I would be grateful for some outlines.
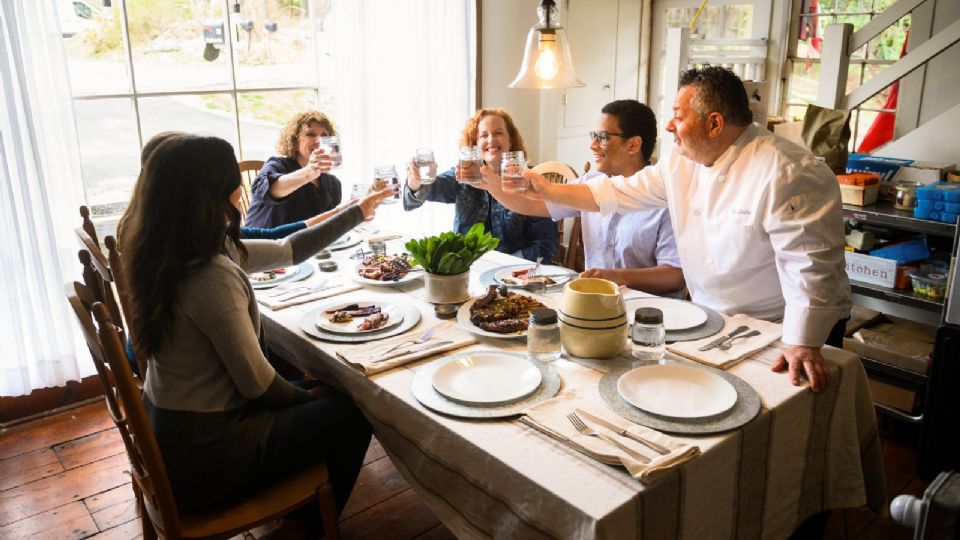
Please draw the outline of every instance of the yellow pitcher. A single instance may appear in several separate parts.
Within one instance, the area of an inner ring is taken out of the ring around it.
[[[589,358],[609,358],[617,355],[625,348],[628,331],[628,325],[625,304],[619,288],[616,284],[608,280],[593,278],[574,279],[566,284],[562,295],[558,317],[560,327],[562,344],[567,353],[578,357]]]

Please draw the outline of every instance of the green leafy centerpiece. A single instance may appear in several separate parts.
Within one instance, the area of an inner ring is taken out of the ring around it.
[[[482,223],[475,223],[465,236],[452,232],[445,232],[438,236],[432,236],[417,240],[411,240],[404,245],[414,260],[425,270],[425,285],[428,301],[435,303],[458,303],[468,299],[469,269],[474,262],[486,253],[496,248],[499,243],[499,239],[486,232]]]

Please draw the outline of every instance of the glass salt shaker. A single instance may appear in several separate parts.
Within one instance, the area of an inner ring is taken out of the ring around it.
[[[663,313],[659,308],[636,308],[634,322],[631,329],[632,356],[638,360],[662,362],[665,354],[665,328],[663,324]]]
[[[556,360],[560,357],[561,351],[560,331],[557,321],[557,315],[555,310],[546,308],[531,309],[527,334],[527,345],[528,355],[535,360],[542,362],[551,362]]]

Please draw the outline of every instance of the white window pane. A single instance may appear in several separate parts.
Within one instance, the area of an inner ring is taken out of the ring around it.
[[[61,1],[57,3],[72,92],[76,95],[127,93],[131,90],[127,65],[121,34],[119,2],[115,2],[112,7],[103,7],[99,1],[91,0]],[[71,4],[76,9],[70,10]]]
[[[241,14],[232,14],[234,47],[237,83],[238,88],[291,87],[317,84],[316,48],[313,41],[314,25],[306,8],[295,5],[276,6],[271,4],[270,9],[265,9],[264,2],[241,2]]]
[[[195,134],[217,136],[231,143],[236,151],[236,132],[232,97],[226,94],[196,95],[144,98],[139,99],[139,105],[144,142],[157,133],[168,131],[183,131]]]
[[[132,100],[127,99],[76,100],[75,109],[83,178],[89,205],[93,206],[114,205],[128,200],[135,179],[139,171],[139,145]],[[97,213],[116,213],[108,210]],[[118,205],[114,210],[121,210]]]
[[[276,154],[277,139],[282,128],[291,117],[301,111],[318,109],[317,99],[317,92],[313,90],[238,93],[242,150],[243,159],[265,160]],[[333,111],[329,105],[333,98],[326,92],[324,96],[327,106],[319,109],[323,111]]]
[[[230,85],[229,43],[229,24],[226,11],[226,2],[186,2],[179,0],[155,0],[151,1],[127,1],[127,7],[137,89],[141,92],[224,89]]]

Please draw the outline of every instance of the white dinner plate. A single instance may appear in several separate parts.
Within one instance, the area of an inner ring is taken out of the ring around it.
[[[354,246],[360,243],[362,239],[359,233],[354,232],[352,233],[345,234],[336,240],[325,249],[330,250],[338,250]]]
[[[708,317],[705,311],[691,302],[677,299],[656,297],[636,298],[626,301],[626,305],[631,325],[635,310],[640,307],[650,307],[659,309],[663,312],[664,326],[667,331],[673,331],[689,329],[704,324]]]
[[[359,275],[359,270],[362,265],[362,261],[354,267],[350,275],[356,281],[363,284],[374,286],[387,286],[407,283],[420,278],[423,274],[423,270],[419,267],[415,267],[402,278],[396,281],[383,281],[366,278]]]
[[[432,383],[435,390],[443,396],[455,401],[474,404],[489,405],[519,400],[533,393],[540,385],[542,378],[540,370],[526,359],[495,352],[480,352],[451,360],[437,369],[432,378]]]
[[[250,281],[254,288],[270,286],[286,281],[290,280],[298,273],[299,265],[294,265],[278,269],[284,271],[281,273],[276,273],[272,278],[268,277],[270,273],[276,271],[258,272],[247,274]]]
[[[576,278],[579,274],[575,271],[563,267],[550,265],[541,265],[539,275],[549,275],[556,283],[547,287],[554,287],[561,286],[571,279]],[[513,272],[527,268],[532,269],[536,266],[534,263],[525,264],[506,267],[498,271],[494,275],[494,279],[497,284],[514,285],[521,285],[524,284],[511,276]]]
[[[728,411],[737,403],[737,390],[727,381],[718,375],[697,367],[670,364],[664,365],[657,364],[639,367],[623,374],[617,382],[618,393],[628,402],[643,411],[662,416],[678,418],[698,418],[712,416]]]
[[[332,332],[346,334],[359,334],[381,330],[392,327],[399,324],[403,321],[403,312],[398,307],[388,303],[382,302],[346,302],[338,306],[332,307],[328,307],[327,310],[338,309],[355,303],[362,307],[371,306],[371,305],[381,307],[381,312],[389,316],[387,321],[383,326],[369,330],[360,330],[358,327],[367,317],[354,317],[352,321],[338,323],[328,320],[333,314],[323,313],[316,318],[316,326],[321,329]]]
[[[486,295],[484,295],[472,298],[462,305],[457,312],[457,320],[460,327],[476,335],[498,338],[513,338],[527,335],[525,331],[502,333],[490,332],[474,325],[470,319],[470,309],[476,301]],[[556,309],[556,301],[548,297],[522,292],[516,292],[516,294],[533,298],[544,304],[547,308]]]

